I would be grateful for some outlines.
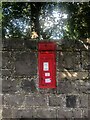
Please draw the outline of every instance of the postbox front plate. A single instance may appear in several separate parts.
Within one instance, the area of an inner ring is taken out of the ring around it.
[[[38,64],[39,79],[39,88],[56,88],[56,60],[55,55],[56,57],[55,52],[56,51],[40,51],[38,55],[39,55]]]

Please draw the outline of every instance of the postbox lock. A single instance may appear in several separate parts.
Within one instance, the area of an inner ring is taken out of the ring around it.
[[[56,88],[56,51],[55,53],[56,48],[56,44],[53,42],[40,42],[38,45],[38,66],[39,80],[39,88]]]

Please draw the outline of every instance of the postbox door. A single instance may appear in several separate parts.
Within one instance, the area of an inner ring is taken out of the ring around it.
[[[54,52],[47,52],[49,53],[41,52],[43,53],[39,53],[39,59],[40,57],[39,62],[39,87],[42,88],[55,88],[56,86],[56,72],[55,74],[56,70],[56,67],[55,62],[56,64],[55,60],[55,56]]]

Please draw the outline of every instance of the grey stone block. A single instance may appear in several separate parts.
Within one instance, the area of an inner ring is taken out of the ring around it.
[[[66,97],[66,107],[75,108],[76,106],[76,96],[74,95],[69,95],[67,96]]]
[[[57,69],[60,71],[64,71],[64,69],[71,70],[75,70],[73,71],[78,70],[79,70],[80,66],[80,56],[79,52],[66,52],[62,51],[64,52],[57,52]]]
[[[21,109],[13,108],[7,107],[9,108],[4,108],[3,111],[3,119],[4,119],[8,120],[6,119],[11,120],[19,120],[21,117],[21,119],[34,118],[35,114],[34,116],[35,112],[36,111],[32,108],[26,109]]]
[[[68,110],[60,109],[61,108],[57,109],[57,118],[63,119],[61,118],[65,119],[69,118],[73,118],[73,114],[72,110]]]
[[[34,112],[33,108],[28,108],[30,109],[12,109],[12,117],[15,118],[21,119],[34,118]]]
[[[27,92],[36,92],[37,91],[35,83],[35,81],[33,80],[29,81],[31,80],[22,80],[21,85],[22,90],[26,91]]]
[[[80,109],[81,108],[88,108],[88,101],[89,103],[88,98],[88,94],[80,94],[80,96],[79,94],[77,98],[78,100]]]
[[[47,108],[36,108],[35,117],[36,118],[56,118],[56,109],[52,108],[53,109]]]
[[[9,69],[13,68],[13,64],[14,58],[13,52],[5,51],[3,51],[2,54],[2,68],[5,69]]]
[[[56,2],[56,0],[34,0],[34,2],[38,2],[36,1],[41,2]],[[71,0],[57,0],[57,2],[74,2]],[[32,2],[33,2],[33,0],[29,1]],[[56,39],[55,40],[56,42]],[[54,40],[53,39],[53,41],[54,41]]]
[[[90,120],[90,109],[88,109],[88,117]]]
[[[57,110],[57,118],[58,118],[62,119],[60,118],[66,119],[74,119],[78,118],[78,119],[82,118],[82,110],[78,108],[74,109],[64,109],[66,108],[62,109],[60,108],[58,109]]]
[[[0,67],[0,77],[2,75],[2,71]]]
[[[25,47],[31,49],[32,50],[36,50],[37,48],[37,43],[38,43],[36,39],[36,41],[32,40],[27,40],[27,39],[23,42],[25,43]]]
[[[88,94],[88,107],[90,110],[90,94]]]
[[[2,93],[2,79],[0,75],[0,97]]]
[[[17,39],[10,38],[12,39],[8,38],[10,39],[3,39],[2,43],[3,41],[3,48],[7,50],[14,49],[19,49],[20,50],[25,48],[24,43],[24,39],[20,39],[16,38]]]
[[[16,95],[4,95],[3,100],[3,105],[8,106],[12,108],[13,107],[19,108],[20,107],[24,107],[25,106],[24,103],[25,99],[25,95],[23,94],[19,94],[21,95],[14,94]]]
[[[35,41],[31,39],[25,39],[13,38],[9,39],[11,38],[7,39],[3,39],[3,48],[6,50],[11,50],[12,49],[17,50],[15,49],[20,50],[31,49],[35,50],[37,47],[37,43],[36,39]]]
[[[79,108],[75,109],[73,109],[73,117],[76,118],[82,118],[82,110]]]
[[[74,90],[75,86],[72,81],[66,79],[62,80],[60,80],[60,77],[57,84],[57,93],[60,94],[61,93],[62,94],[66,94],[73,93],[75,89]]]
[[[2,83],[2,93],[10,93],[11,94],[16,92],[17,90],[17,81],[15,80],[12,81],[11,78],[6,79],[8,80],[4,80],[3,78]]]
[[[19,120],[19,118],[2,118],[2,120]]]
[[[46,106],[47,104],[46,96],[44,95],[38,94],[40,95],[34,94],[32,95],[30,95],[26,96],[25,103],[26,108],[27,107],[34,106]]]
[[[15,72],[16,70],[15,75],[23,76],[21,75],[29,76],[33,76],[37,74],[37,60],[36,53],[34,52],[18,52],[17,54],[16,52],[15,58],[16,56],[15,67]]]
[[[88,108],[83,108],[82,111],[82,117],[83,119],[88,118],[88,114],[89,116],[88,112]]]
[[[58,95],[60,96],[55,95],[51,95],[49,98],[49,106],[57,106],[64,107],[66,102],[66,100],[65,97],[66,99],[65,95]]]
[[[2,52],[0,50],[0,68],[2,68]]]
[[[2,107],[2,94],[0,94],[0,110]]]
[[[12,109],[10,108],[3,108],[2,114],[2,118],[12,118]]]
[[[77,93],[82,94],[86,94],[90,92],[89,85],[90,87],[88,79],[87,81],[85,80],[76,80],[75,83],[75,91],[77,91]]]
[[[82,56],[81,61],[82,59],[81,63],[82,61],[82,68],[86,70],[90,70],[90,52],[88,51],[82,51],[82,55],[81,58]]]
[[[72,0],[58,0],[58,2],[72,2]],[[55,1],[56,0],[54,0],[54,1]]]
[[[58,46],[57,50],[60,50],[58,49],[62,48],[62,50],[74,50],[75,48],[75,40],[73,40],[67,39],[69,40],[65,39],[61,39],[63,40],[58,41]]]
[[[2,51],[2,41],[1,37],[0,38],[0,51]],[[1,36],[1,28],[0,29],[0,36]],[[1,23],[1,22],[0,21],[0,23]]]
[[[89,2],[89,0],[75,0],[75,2]]]
[[[9,69],[2,69],[2,76],[11,76],[11,70]]]

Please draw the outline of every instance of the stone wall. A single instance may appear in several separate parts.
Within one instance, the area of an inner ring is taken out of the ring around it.
[[[38,52],[37,47],[38,41],[30,40],[10,39],[12,40],[8,39],[7,40],[3,40],[2,61],[2,107],[3,105],[2,116],[3,120],[6,118],[17,118],[15,119],[24,118],[65,118],[65,120],[68,118],[90,118],[89,114],[90,110],[90,57],[90,52],[89,50],[90,44],[87,43],[83,44],[73,40],[62,40],[60,44],[58,41],[56,42],[57,46],[57,50],[56,51],[57,55],[56,59],[57,63],[56,77],[57,85],[56,89],[39,89],[38,87],[37,60],[38,56]]]

